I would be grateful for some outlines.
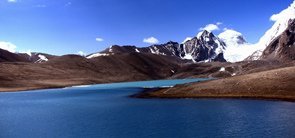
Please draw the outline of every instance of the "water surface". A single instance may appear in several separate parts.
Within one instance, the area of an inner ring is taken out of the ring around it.
[[[278,101],[248,100],[222,99],[141,99],[131,98],[127,96],[143,91],[143,87],[154,87],[169,86],[189,82],[198,81],[198,79],[193,79],[189,80],[173,80],[123,83],[107,84],[97,85],[86,87],[78,87],[63,89],[41,90],[24,92],[8,93],[0,93],[0,138],[29,137],[55,138],[62,137],[80,137],[115,138],[120,137],[137,138],[141,137],[145,138],[156,137],[178,138],[189,137],[290,137],[295,137],[295,103],[290,102]]]

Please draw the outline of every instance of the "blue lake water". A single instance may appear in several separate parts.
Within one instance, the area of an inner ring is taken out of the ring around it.
[[[174,80],[120,83],[96,85],[87,87],[78,87],[63,89],[41,90],[24,92],[8,93],[0,93],[0,138],[32,138],[36,137],[41,138],[75,137],[118,138],[174,138],[197,137],[280,137],[285,138],[290,137],[295,137],[295,103],[290,102],[278,101],[249,100],[233,99],[143,99],[131,98],[127,96],[143,91],[143,87],[154,87],[169,86],[184,83],[198,81],[198,79],[192,79],[188,80]]]

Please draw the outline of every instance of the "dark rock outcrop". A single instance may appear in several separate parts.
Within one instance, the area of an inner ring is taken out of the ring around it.
[[[183,50],[181,52],[181,57],[185,57],[184,58],[188,55],[193,58],[193,60],[197,62],[202,61],[219,61],[223,62],[226,60],[223,58],[223,54],[221,54],[225,48],[226,46],[224,42],[217,37],[212,33],[205,30],[202,33],[199,37],[195,37],[192,39],[187,41],[183,44],[181,46]]]

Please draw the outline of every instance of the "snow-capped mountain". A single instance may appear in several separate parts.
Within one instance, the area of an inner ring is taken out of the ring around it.
[[[256,50],[255,52],[256,58],[254,58],[250,56],[249,58],[251,58],[255,60],[260,59],[262,54],[263,50],[280,35],[287,29],[289,21],[293,19],[295,19],[295,1],[293,1],[293,3],[286,9],[277,14],[273,15],[270,19],[275,22],[273,26],[262,36],[257,44],[255,44]]]
[[[247,43],[241,33],[231,29],[225,29],[225,31],[218,35],[219,38],[224,41],[226,45],[226,49],[224,51],[224,57],[227,61],[231,62],[235,62],[245,60],[255,60],[262,59],[262,54],[263,52],[266,48],[268,46],[287,29],[289,21],[295,18],[295,0],[288,8],[284,10],[277,14],[273,15],[270,19],[274,21],[274,25],[261,37],[258,43],[254,44]]]
[[[232,29],[225,29],[225,31],[219,34],[218,37],[224,41],[228,46],[234,45],[237,46],[241,46],[239,45],[245,44],[247,43],[242,34],[241,33],[236,31]]]
[[[291,60],[295,60],[295,19],[289,21],[288,28],[280,35],[271,42],[266,48],[263,52],[261,57],[260,57],[261,59],[280,60],[286,61]]]
[[[175,56],[184,59],[193,60],[191,61],[197,62],[220,61],[224,62],[225,61],[223,57],[223,50],[224,50],[226,46],[224,42],[217,37],[212,33],[207,31],[203,31],[201,36],[192,38],[181,44],[174,42],[171,41],[164,44],[157,45],[153,45],[148,47],[124,46],[120,46],[116,45],[110,47],[105,50],[98,53],[95,53],[87,56],[87,58],[93,58],[101,56],[107,56],[116,54],[129,53],[135,52],[138,53],[147,53],[160,55],[171,56]]]
[[[206,31],[206,30],[198,34],[202,34],[200,35],[189,40],[188,40],[179,46],[181,46],[180,57],[186,59],[190,59],[194,61],[194,62],[207,61],[226,61],[223,59],[217,59],[218,55],[223,54],[223,50],[224,51],[226,46],[224,42],[217,37],[211,32]]]
[[[221,40],[225,42],[226,46],[225,50],[224,51],[224,58],[229,62],[235,62],[244,60],[247,57],[252,53],[256,50],[254,50],[252,45],[248,43],[247,42],[243,36],[242,33],[236,31],[232,29],[224,29],[226,30],[218,35],[218,36]]]
[[[259,42],[255,44],[251,44],[247,42],[241,33],[232,29],[226,29],[216,37],[213,33],[205,30],[199,33],[194,37],[187,37],[181,44],[174,42],[169,42],[165,44],[159,45],[154,45],[147,47],[123,46],[112,46],[104,51],[87,56],[87,58],[93,58],[99,56],[106,56],[114,54],[135,52],[140,53],[148,53],[161,55],[174,56],[184,59],[191,60],[195,62],[221,61],[236,62],[244,60],[253,60],[262,59],[262,54],[265,49],[268,46],[286,30],[291,19],[295,19],[295,0],[288,8],[284,10],[279,13],[272,16],[270,20],[275,21],[273,26],[260,38]]]

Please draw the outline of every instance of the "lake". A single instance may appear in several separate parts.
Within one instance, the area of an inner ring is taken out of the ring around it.
[[[46,138],[73,137],[118,138],[174,138],[197,137],[280,137],[285,138],[290,137],[295,137],[295,103],[282,101],[249,100],[235,99],[143,99],[131,98],[128,96],[141,92],[146,88],[167,87],[177,84],[207,80],[205,79],[188,79],[184,80],[170,80],[122,83],[104,84],[89,86],[84,86],[60,89],[43,90],[9,93],[0,93],[0,138],[21,138],[25,137],[32,138]]]

